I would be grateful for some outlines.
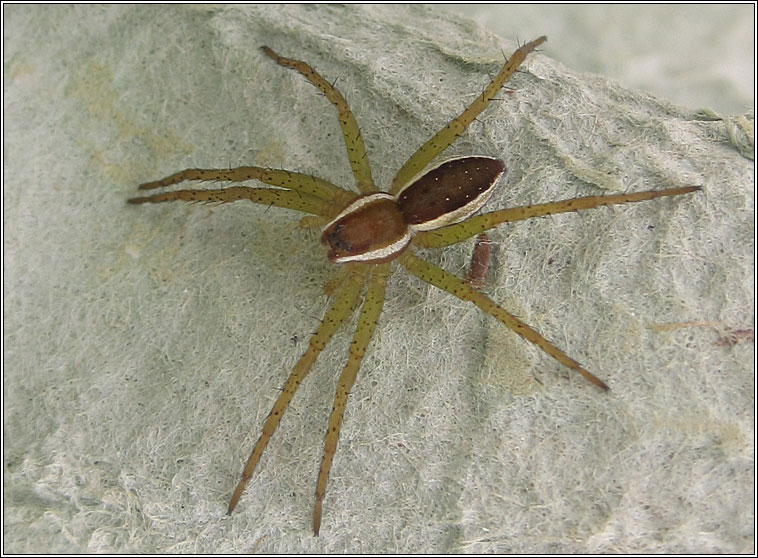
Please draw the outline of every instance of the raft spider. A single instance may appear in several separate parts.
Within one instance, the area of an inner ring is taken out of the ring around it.
[[[228,514],[234,510],[260,458],[297,389],[334,333],[362,306],[346,364],[340,376],[326,435],[323,455],[317,480],[313,518],[313,533],[319,534],[326,486],[349,393],[382,310],[386,283],[394,261],[420,279],[476,306],[558,361],[605,391],[608,386],[534,330],[465,281],[416,256],[414,247],[439,248],[461,242],[503,223],[547,215],[690,193],[700,187],[684,187],[605,196],[592,196],[500,210],[472,216],[484,205],[505,169],[503,161],[483,156],[453,158],[428,169],[429,164],[459,137],[492,100],[529,54],[547,39],[543,36],[518,48],[473,103],[419,148],[397,172],[387,192],[380,191],[374,183],[359,126],[342,94],[305,62],[282,57],[266,46],[261,50],[281,66],[294,69],[324,94],[336,108],[358,194],[308,174],[251,166],[229,169],[188,169],[138,187],[144,191],[188,181],[216,181],[241,182],[254,179],[275,188],[236,186],[219,189],[185,189],[129,199],[130,204],[152,203],[176,200],[220,203],[243,200],[312,214],[300,223],[304,226],[323,226],[321,241],[328,249],[327,258],[343,268],[326,287],[333,300],[301,359],[296,363],[264,424],[228,506]]]

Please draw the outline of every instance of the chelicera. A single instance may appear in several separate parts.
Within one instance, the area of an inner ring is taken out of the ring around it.
[[[302,226],[322,226],[321,243],[326,247],[328,260],[342,267],[338,275],[327,284],[326,291],[334,299],[301,358],[293,368],[264,425],[229,503],[228,512],[232,513],[294,394],[325,346],[360,305],[360,314],[345,366],[340,376],[325,439],[325,445],[316,487],[313,528],[318,535],[321,523],[323,499],[347,400],[383,307],[386,282],[396,263],[422,280],[476,306],[558,361],[605,391],[608,386],[534,330],[474,287],[480,279],[464,281],[416,255],[416,248],[442,248],[476,236],[503,223],[547,215],[690,193],[700,187],[684,187],[615,195],[574,198],[555,202],[499,210],[472,216],[482,208],[505,171],[504,162],[487,156],[457,157],[427,168],[493,100],[498,92],[532,51],[547,39],[543,36],[518,48],[473,103],[426,142],[402,165],[385,193],[375,186],[361,133],[349,106],[339,91],[304,62],[280,56],[266,46],[261,50],[279,65],[296,70],[324,94],[336,108],[358,194],[307,174],[252,166],[229,169],[188,169],[140,186],[143,191],[189,181],[263,182],[271,187],[236,186],[219,189],[186,189],[133,198],[128,203],[137,204],[173,201],[228,202],[243,200],[312,214],[301,221]]]

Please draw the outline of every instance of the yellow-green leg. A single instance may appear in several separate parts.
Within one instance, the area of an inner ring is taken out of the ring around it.
[[[548,341],[533,329],[498,305],[482,293],[466,284],[465,281],[414,255],[410,249],[399,257],[400,263],[412,274],[429,283],[456,296],[462,300],[472,302],[486,313],[491,315],[523,338],[536,345],[546,353],[565,366],[579,373],[586,379],[597,386],[605,390],[609,389],[607,385]]]
[[[233,494],[228,507],[228,513],[232,512],[237,504],[246,484],[256,468],[262,454],[280,422],[282,417],[297,389],[310,370],[316,359],[338,329],[352,314],[358,303],[364,281],[364,272],[350,265],[343,272],[345,276],[342,284],[337,290],[335,299],[309,343],[309,347],[294,367],[264,424],[261,435],[256,443],[243,471],[242,476]]]
[[[541,204],[505,209],[487,213],[470,218],[463,222],[432,231],[419,232],[414,239],[414,244],[427,248],[435,248],[448,246],[459,242],[506,222],[512,222],[542,216],[588,209],[603,206],[645,201],[660,197],[681,195],[702,189],[698,187],[682,187],[633,193],[604,196],[591,196]]]
[[[362,193],[372,192],[377,190],[372,178],[365,145],[356,120],[345,99],[339,91],[322,77],[308,64],[302,61],[281,57],[271,49],[265,46],[261,48],[264,53],[280,65],[296,70],[312,84],[322,92],[325,96],[337,109],[339,122],[344,137],[347,153],[356,182],[357,189]]]
[[[209,181],[240,182],[250,180],[256,180],[267,184],[313,196],[325,200],[331,200],[347,203],[354,195],[350,192],[331,183],[313,176],[300,173],[282,170],[251,166],[245,166],[232,169],[188,169],[178,172],[156,181],[144,183],[139,186],[139,190],[146,190],[173,185],[185,181]]]
[[[309,195],[287,190],[264,188],[235,187],[220,189],[193,189],[172,191],[148,196],[131,198],[126,201],[131,204],[156,203],[179,200],[193,202],[214,202],[223,203],[241,200],[247,200],[264,205],[281,207],[322,216],[328,216],[336,211],[332,203]]]
[[[451,121],[424,144],[414,153],[397,173],[392,182],[389,192],[394,195],[415,176],[420,172],[439,154],[452,144],[455,139],[463,133],[469,125],[489,104],[496,96],[498,92],[526,58],[526,56],[547,40],[543,35],[535,40],[525,44],[516,50],[500,71],[477,99],[456,118]]]
[[[349,350],[348,361],[339,379],[332,412],[329,420],[325,441],[324,454],[322,460],[316,488],[313,522],[314,534],[319,535],[322,513],[322,505],[332,462],[336,449],[344,412],[349,394],[357,376],[364,354],[373,334],[383,306],[387,277],[389,276],[390,264],[383,264],[373,269],[354,337]]]

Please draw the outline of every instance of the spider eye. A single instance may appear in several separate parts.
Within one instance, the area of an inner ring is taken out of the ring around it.
[[[505,170],[504,163],[498,159],[477,156],[457,158],[446,161],[413,180],[398,195],[398,204],[405,219],[412,229],[418,231],[431,230],[459,222],[471,215],[481,208],[491,195],[498,180]]]

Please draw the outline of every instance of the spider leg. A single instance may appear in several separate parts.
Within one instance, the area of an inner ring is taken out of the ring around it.
[[[254,179],[267,184],[313,196],[324,200],[347,201],[355,196],[346,190],[328,182],[310,175],[290,171],[250,166],[245,166],[232,169],[188,169],[178,172],[156,181],[141,184],[138,189],[146,190],[173,185],[185,181],[217,181],[240,182]]]
[[[263,52],[278,64],[295,70],[322,92],[327,99],[334,105],[338,112],[339,123],[341,127],[349,160],[356,182],[356,186],[360,193],[365,193],[377,191],[372,176],[367,156],[366,148],[356,120],[345,99],[339,91],[322,77],[308,64],[302,61],[281,57],[268,47],[262,46]]]
[[[525,44],[516,50],[500,71],[477,99],[456,118],[451,121],[424,144],[410,157],[397,173],[392,182],[389,192],[394,195],[415,176],[420,172],[439,154],[452,144],[455,139],[462,134],[470,124],[489,104],[493,100],[500,89],[513,74],[526,58],[526,56],[547,40],[544,35],[535,40]]]
[[[585,369],[578,363],[548,341],[532,328],[508,312],[482,293],[466,284],[465,281],[414,255],[411,250],[407,250],[399,258],[400,263],[411,273],[424,281],[450,293],[462,300],[472,302],[486,313],[491,315],[526,340],[536,345],[546,353],[565,366],[577,372],[593,384],[605,390],[609,389],[605,383]]]
[[[588,209],[603,206],[645,201],[660,197],[680,195],[703,189],[697,185],[693,187],[682,187],[625,194],[602,196],[589,196],[541,204],[499,210],[472,217],[460,223],[448,226],[440,229],[418,233],[414,239],[414,244],[427,248],[435,248],[448,246],[469,238],[503,223],[517,221],[542,216]]]
[[[157,203],[178,200],[194,202],[219,202],[223,203],[241,200],[247,200],[264,205],[281,207],[322,216],[329,216],[336,212],[334,204],[310,195],[287,190],[264,188],[236,187],[230,187],[223,189],[196,189],[180,190],[133,198],[126,200],[130,204]]]
[[[363,284],[363,273],[356,273],[355,267],[347,267],[344,272],[344,280],[332,304],[315,333],[311,337],[308,348],[293,369],[265,422],[260,436],[244,468],[241,479],[235,489],[228,507],[228,515],[234,510],[244,490],[246,484],[252,475],[260,458],[297,389],[310,370],[316,359],[338,329],[353,313],[358,303]]]
[[[324,497],[330,469],[336,449],[348,396],[357,376],[364,354],[373,334],[383,306],[387,278],[389,274],[390,264],[384,264],[374,269],[366,294],[356,330],[349,351],[348,361],[339,378],[332,411],[329,419],[325,442],[324,451],[317,482],[313,520],[314,534],[318,536],[320,528],[322,513],[322,504]]]

